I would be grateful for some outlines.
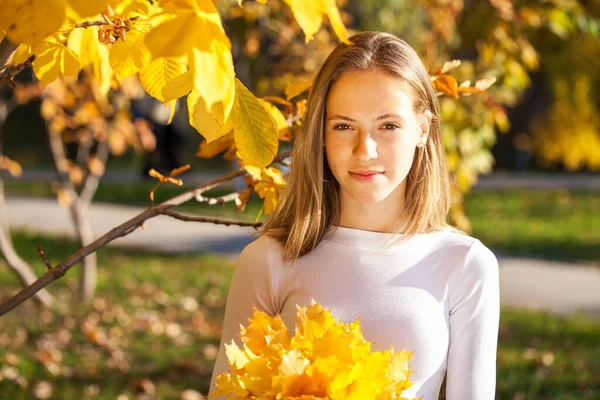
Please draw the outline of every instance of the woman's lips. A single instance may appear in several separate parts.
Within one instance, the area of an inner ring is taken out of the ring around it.
[[[360,182],[370,182],[374,181],[383,175],[383,172],[365,173],[360,173],[362,174],[357,173],[349,172],[350,176],[354,179]]]

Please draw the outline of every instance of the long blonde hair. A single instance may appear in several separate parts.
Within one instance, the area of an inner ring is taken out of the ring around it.
[[[325,113],[326,99],[331,86],[344,72],[351,70],[380,70],[399,80],[412,96],[414,112],[419,113],[429,109],[432,115],[428,139],[425,146],[416,148],[413,162],[407,177],[405,202],[407,219],[403,231],[394,244],[399,243],[414,234],[427,233],[449,228],[446,219],[451,203],[449,181],[441,129],[439,103],[425,67],[417,53],[403,40],[390,33],[367,31],[349,37],[351,45],[340,43],[327,58],[317,73],[309,93],[305,118],[295,140],[290,171],[287,178],[287,185],[277,205],[263,227],[261,234],[276,238],[284,247],[283,256],[284,262],[292,262],[314,249],[333,226],[338,224],[341,217],[339,184],[331,175],[324,152]]]

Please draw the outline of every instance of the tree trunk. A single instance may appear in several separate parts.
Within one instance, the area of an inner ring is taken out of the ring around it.
[[[89,222],[85,216],[87,205],[81,201],[69,177],[68,170],[63,167],[66,157],[63,140],[60,133],[49,131],[48,134],[51,151],[53,155],[59,181],[62,187],[66,192],[69,198],[69,208],[72,220],[80,243],[83,248],[94,241],[93,233]],[[79,296],[82,301],[87,301],[93,298],[95,291],[97,271],[97,258],[95,252],[84,258],[80,277]]]
[[[97,256],[95,252],[83,258],[83,266],[80,277],[79,294],[81,300],[88,301],[94,297],[97,278]],[[94,237],[93,232],[88,220],[85,215],[87,207],[81,201],[77,200],[71,203],[70,208],[71,215],[78,237],[81,247],[85,247],[94,241]]]
[[[25,288],[37,280],[37,277],[28,264],[22,259],[19,256],[14,249],[11,238],[7,219],[4,195],[4,184],[3,177],[4,171],[0,170],[0,250],[7,261],[8,267],[16,273]],[[42,304],[49,307],[54,303],[54,297],[45,289],[36,293],[36,299]],[[4,121],[0,120],[0,157],[3,153],[3,129]]]
[[[28,286],[35,282],[38,278],[26,262],[19,257],[10,242],[8,237],[3,229],[0,229],[0,249],[7,262],[8,266],[17,274],[24,287]],[[42,304],[48,307],[52,306],[54,302],[54,298],[45,288],[35,294],[35,298]]]

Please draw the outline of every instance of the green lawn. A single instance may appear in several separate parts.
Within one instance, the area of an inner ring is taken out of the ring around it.
[[[600,192],[582,192],[563,190],[520,190],[514,189],[499,191],[475,191],[467,197],[465,203],[465,210],[472,223],[474,236],[479,238],[487,245],[510,253],[555,259],[591,261],[600,265]]]
[[[78,304],[73,295],[79,270],[76,266],[64,277],[50,285],[51,292],[58,296],[66,310],[51,312],[38,310],[31,299],[0,319],[0,371],[12,373],[12,378],[0,380],[0,399],[32,399],[34,390],[41,390],[40,382],[49,382],[53,389],[52,399],[114,399],[122,393],[134,399],[136,393],[154,390],[155,398],[178,399],[182,390],[191,389],[206,394],[219,339],[223,308],[233,268],[232,260],[212,254],[172,256],[105,248],[98,253],[100,267],[97,298],[91,307]],[[541,313],[515,310],[502,310],[498,362],[497,399],[561,399],[600,399],[600,322],[581,317],[564,319]],[[13,240],[19,253],[41,274],[45,269],[34,247],[40,245],[52,261],[65,258],[78,248],[74,242],[18,232]],[[17,282],[0,259],[0,298],[4,298],[18,288]]]
[[[472,223],[474,236],[493,249],[517,255],[540,257],[552,259],[590,261],[600,265],[600,193],[561,190],[535,190],[513,189],[514,190],[474,191],[465,198],[465,211]],[[147,193],[153,186],[153,181],[128,185],[100,184],[95,200],[99,201],[144,206],[148,205]],[[260,200],[254,193],[245,212],[240,214],[232,203],[222,206],[209,206],[190,202],[178,208],[186,212],[212,215],[217,214],[229,218],[254,221],[261,208]],[[49,184],[22,183],[13,181],[6,184],[6,193],[46,196],[52,195]],[[156,193],[156,202],[165,200],[179,193],[187,187],[180,188],[170,185],[163,185]],[[215,190],[214,196],[225,193]]]

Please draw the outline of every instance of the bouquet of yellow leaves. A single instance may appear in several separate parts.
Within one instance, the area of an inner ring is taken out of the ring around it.
[[[227,358],[231,367],[231,372],[226,372],[216,377],[216,390],[208,396],[232,396],[236,399],[336,400],[340,399],[353,400],[364,399],[386,400],[390,399],[409,400],[401,397],[402,391],[413,385],[408,379],[412,371],[408,364],[413,352],[405,350],[397,352],[392,348],[384,352],[371,352],[371,342],[364,340],[360,326],[360,319],[350,324],[337,323],[331,314],[312,298],[310,306],[304,307],[297,306],[296,334],[291,338],[280,315],[272,317],[254,308],[254,314],[248,327],[241,327],[242,349],[232,340],[232,344],[225,344]]]

